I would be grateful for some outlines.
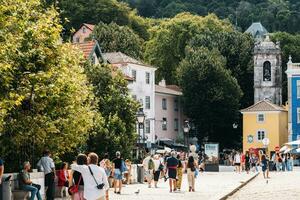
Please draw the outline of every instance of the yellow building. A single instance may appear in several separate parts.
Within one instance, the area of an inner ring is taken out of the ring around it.
[[[284,143],[288,142],[288,113],[286,108],[276,105],[267,100],[262,100],[249,107],[240,111],[243,115],[243,152],[247,152],[250,148],[265,149],[262,141],[265,137],[269,139],[268,152],[274,152],[276,147],[281,147]]]

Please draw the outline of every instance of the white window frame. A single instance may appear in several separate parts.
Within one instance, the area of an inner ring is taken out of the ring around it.
[[[145,74],[145,80],[146,84],[150,84],[150,74],[151,73],[147,72]]]
[[[257,141],[261,141],[265,138],[267,138],[267,134],[266,130],[260,129],[261,130],[257,130],[256,135],[256,137]],[[263,132],[264,133],[264,137],[263,138],[258,134],[262,132]]]
[[[296,83],[296,91],[297,89],[296,93],[297,91],[297,99],[300,99],[300,80],[297,80]]]
[[[145,122],[145,133],[148,134],[150,133],[151,129],[151,122],[148,118]]]
[[[131,72],[133,80],[135,83],[136,81],[137,75],[137,71],[136,70],[132,70],[132,74]]]
[[[167,118],[165,117],[163,118],[162,119],[162,129],[163,131],[167,131],[167,126],[168,122],[167,124]]]
[[[163,110],[167,110],[167,100],[168,99],[164,98],[162,100],[162,108]],[[165,105],[164,103],[165,101]]]
[[[150,96],[145,96],[145,109],[151,109],[151,100]]]
[[[258,113],[257,116],[257,122],[260,123],[264,123],[265,121],[265,113]],[[263,116],[263,121],[260,120],[260,116]]]
[[[297,110],[297,122],[299,125],[300,121],[300,107],[298,107]]]

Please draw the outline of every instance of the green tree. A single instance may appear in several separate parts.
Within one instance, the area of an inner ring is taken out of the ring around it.
[[[120,26],[115,23],[105,24],[101,21],[94,29],[93,33],[91,37],[96,39],[98,40],[100,45],[103,52],[117,52],[119,51],[131,56],[135,58],[140,58],[142,55],[142,50],[143,40],[128,27],[126,26]]]
[[[61,15],[64,22],[64,27],[66,30],[66,34],[70,36],[71,28],[78,29],[81,24],[84,23],[98,24],[99,22],[103,22],[108,24],[112,22],[122,26],[126,25],[132,28],[137,34],[145,40],[148,36],[147,30],[148,28],[147,20],[144,19],[136,15],[136,12],[129,7],[126,3],[120,2],[116,0],[61,0],[58,5],[61,10]]]
[[[0,117],[0,153],[4,158],[11,171],[26,159],[30,159],[34,163],[36,157],[41,155],[42,150],[47,146],[57,157],[85,142],[87,132],[92,127],[94,114],[91,104],[92,98],[92,90],[88,83],[82,67],[82,59],[78,56],[78,52],[69,44],[60,44],[60,32],[62,28],[59,22],[58,14],[53,7],[46,9],[42,6],[39,0],[3,0],[0,7],[0,44],[1,48],[0,55],[0,106],[1,110]]]
[[[239,103],[242,93],[237,81],[225,67],[226,60],[217,49],[208,49],[204,47],[198,48],[187,48],[186,57],[181,62],[178,72],[180,83],[183,93],[184,109],[186,113],[193,121],[199,132],[197,136],[200,140],[204,137],[208,136],[209,141],[216,142],[220,142],[221,147],[231,147],[238,144],[240,138],[236,134],[232,129],[232,125],[238,118]]]
[[[95,125],[91,132],[91,136],[88,145],[88,150],[96,152],[101,155],[107,152],[112,156],[114,156],[116,151],[121,151],[124,157],[130,157],[130,154],[136,143],[137,136],[136,131],[136,114],[138,107],[138,103],[131,98],[128,93],[127,82],[123,77],[119,71],[112,71],[111,66],[106,64],[102,64],[100,65],[87,65],[85,69],[89,80],[92,84],[94,93],[98,102],[96,106],[98,113],[100,113],[103,120],[104,126],[99,125],[99,123],[95,123]]]

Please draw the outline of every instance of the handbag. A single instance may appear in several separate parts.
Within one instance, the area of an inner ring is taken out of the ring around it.
[[[96,184],[96,188],[100,190],[102,190],[104,188],[105,184],[104,183],[98,184],[97,180],[96,180],[92,171],[89,165],[88,167],[90,172]]]
[[[75,185],[70,186],[68,189],[69,196],[70,195],[74,195],[72,194],[78,193],[79,184],[80,184],[82,176],[80,174],[80,177],[78,183]]]

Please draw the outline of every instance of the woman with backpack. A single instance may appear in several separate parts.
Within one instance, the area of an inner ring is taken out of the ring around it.
[[[153,158],[152,158],[153,156],[149,154],[143,161],[143,165],[145,174],[145,177],[147,181],[149,189],[150,187],[151,189],[151,185],[153,177],[153,173],[155,166],[154,161],[153,163]]]
[[[154,182],[155,188],[157,188],[157,184],[160,176],[161,171],[162,171],[164,166],[163,166],[159,157],[159,155],[155,155],[153,160],[154,164]]]
[[[180,154],[178,154],[177,157],[178,161],[177,172],[177,183],[176,181],[177,186],[177,190],[179,190],[180,192],[181,188],[182,181],[183,171],[183,166],[182,162],[180,158]]]
[[[188,180],[189,188],[189,192],[195,192],[195,174],[197,163],[195,161],[193,156],[189,156],[188,160],[186,164],[186,168]]]

